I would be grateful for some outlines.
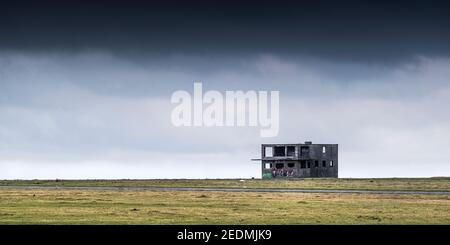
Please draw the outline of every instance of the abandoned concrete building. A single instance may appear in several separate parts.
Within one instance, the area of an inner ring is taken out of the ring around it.
[[[261,159],[255,159],[261,161],[262,165],[262,179],[275,178],[296,178],[331,177],[338,178],[338,144],[313,144],[309,141],[307,141],[303,144],[262,144],[261,151]]]

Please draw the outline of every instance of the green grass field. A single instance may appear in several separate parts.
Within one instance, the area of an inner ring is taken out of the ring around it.
[[[450,195],[341,194],[311,193],[255,193],[200,191],[110,190],[42,189],[12,189],[0,189],[0,224],[450,224]],[[235,180],[170,180],[76,181],[1,181],[0,185],[87,186],[171,186],[258,187],[360,189],[368,189],[449,190],[449,179],[441,178],[437,179],[310,179],[293,181],[279,180],[247,180],[243,181]]]
[[[139,180],[0,180],[0,185],[27,186],[31,185],[34,186],[151,186],[174,187],[204,187],[229,188],[233,187],[246,188],[293,188],[316,189],[353,189],[376,190],[409,190],[432,191],[450,191],[450,178],[440,177],[442,178],[400,178],[378,179],[337,179],[333,178],[307,179],[284,179],[272,180],[250,179],[241,180],[237,179],[161,179]]]

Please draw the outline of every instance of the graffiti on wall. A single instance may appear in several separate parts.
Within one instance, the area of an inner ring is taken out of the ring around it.
[[[293,177],[298,175],[298,170],[294,168],[284,168],[280,169],[272,168],[271,171],[272,177]]]

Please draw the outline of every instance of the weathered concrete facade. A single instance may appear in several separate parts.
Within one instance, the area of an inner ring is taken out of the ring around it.
[[[261,151],[262,175],[262,179],[273,178],[297,178],[330,177],[338,178],[338,144],[313,144],[307,141],[303,144],[262,144]]]

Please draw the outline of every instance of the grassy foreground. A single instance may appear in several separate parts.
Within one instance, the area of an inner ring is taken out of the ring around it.
[[[235,187],[246,188],[293,188],[316,189],[353,189],[376,190],[409,190],[432,191],[450,191],[450,177],[442,177],[440,178],[400,178],[378,179],[337,179],[331,178],[309,179],[270,180],[250,179],[241,180],[237,179],[160,179],[138,180],[0,180],[0,185],[25,186],[31,185],[36,186],[152,186],[175,187],[203,187],[230,188]]]
[[[0,224],[450,224],[450,195],[406,195],[295,193],[236,193],[201,191],[102,190],[50,189],[15,189],[0,189]],[[450,191],[450,178],[395,179],[322,179],[276,180],[231,179],[181,180],[0,180],[0,185],[17,186],[161,186],[165,187],[266,188],[341,189],[394,190]]]
[[[340,194],[290,193],[244,193],[175,191],[83,190],[4,189],[0,191],[0,224],[450,224],[450,195],[396,195]]]

